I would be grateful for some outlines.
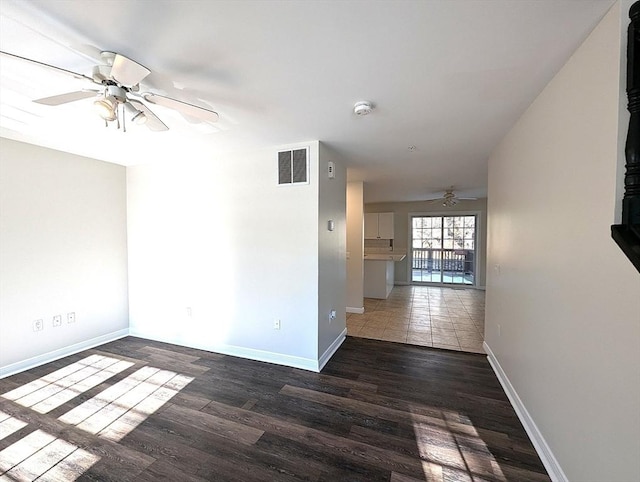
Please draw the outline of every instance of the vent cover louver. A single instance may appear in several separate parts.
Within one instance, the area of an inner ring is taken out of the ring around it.
[[[278,185],[295,184],[306,184],[309,182],[308,169],[308,148],[298,149],[278,152]]]

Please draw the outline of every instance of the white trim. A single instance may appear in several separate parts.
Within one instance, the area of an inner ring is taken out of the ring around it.
[[[549,475],[553,482],[569,482],[567,478],[549,446],[520,398],[515,390],[488,344],[484,341],[483,346],[487,355],[488,360],[493,370],[501,384],[515,411],[524,427]]]
[[[146,339],[192,348],[199,349],[215,353],[238,357],[241,358],[287,366],[315,372],[319,372],[319,365],[317,360],[250,348],[224,344],[217,344],[213,345],[202,343],[195,343],[188,341],[177,340],[173,338],[165,337],[150,336],[145,333],[136,331],[134,329],[130,331],[130,335]]]
[[[18,362],[0,368],[0,379],[27,370],[40,366],[97,346],[125,337],[129,335],[129,329],[123,329],[68,346],[40,355]]]
[[[339,348],[346,338],[347,332],[346,327],[334,341],[320,357],[318,361],[318,372],[320,372],[333,355]]]
[[[365,310],[364,307],[357,308],[355,307],[346,307],[346,312],[348,313],[363,314]]]
[[[394,280],[394,286],[408,286],[412,284],[410,282],[400,281]]]

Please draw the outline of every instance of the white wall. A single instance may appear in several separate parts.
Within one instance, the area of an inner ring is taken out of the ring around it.
[[[319,253],[328,256],[328,244],[319,245],[319,143],[315,141],[299,145],[290,145],[216,158],[212,158],[203,153],[191,153],[183,159],[129,168],[127,172],[129,218],[130,292],[130,319],[132,332],[143,336],[235,355],[313,369],[318,363],[318,307],[329,302],[330,295],[319,300]],[[310,183],[305,185],[277,186],[277,150],[310,146]],[[280,331],[273,328],[276,318],[282,323]],[[334,206],[326,203],[326,209],[332,211]]]
[[[319,185],[318,232],[318,263],[319,267],[318,298],[318,356],[326,361],[344,339],[346,335],[346,168],[332,148],[320,142],[318,179]],[[328,179],[328,161],[335,162],[335,179]],[[334,220],[334,231],[328,231],[328,220]],[[336,319],[330,320],[330,310],[336,310]]]
[[[570,481],[628,481],[640,479],[640,276],[610,237],[610,227],[615,217],[618,141],[620,49],[620,9],[617,3],[585,42],[539,96],[498,147],[489,161],[489,218],[486,337],[496,367],[519,400],[521,412],[530,418],[529,429],[539,436],[537,442],[549,451],[547,462],[556,463],[555,477],[562,481],[562,471]]]
[[[8,374],[69,353],[125,333],[128,325],[126,205],[125,168],[119,166],[14,141],[0,138],[0,312],[0,375]],[[35,319],[44,319],[44,329],[39,332],[32,331]],[[52,322],[53,315],[63,315],[62,326],[54,328]],[[66,314],[75,311],[76,323],[66,323]]]
[[[346,300],[347,310],[351,312],[364,313],[364,284],[363,280],[364,274],[364,225],[363,182],[359,181],[357,182],[348,182],[346,199],[347,209],[347,251],[349,255],[347,262],[347,277]]]
[[[409,235],[409,213],[431,213],[436,214],[451,213],[479,213],[478,242],[476,250],[478,259],[476,267],[477,287],[484,287],[486,278],[486,221],[487,199],[479,199],[475,201],[460,201],[457,205],[446,209],[436,203],[425,201],[418,202],[372,203],[365,204],[364,212],[394,212],[394,251],[400,251],[407,254],[405,260],[395,263],[395,278],[396,284],[405,284],[410,282]]]

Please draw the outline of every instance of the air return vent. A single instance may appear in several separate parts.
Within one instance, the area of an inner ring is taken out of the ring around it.
[[[278,185],[305,184],[309,184],[308,161],[308,148],[290,150],[278,152]]]

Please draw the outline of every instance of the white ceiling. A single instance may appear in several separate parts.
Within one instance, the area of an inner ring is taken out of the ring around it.
[[[224,152],[320,139],[335,148],[349,165],[349,180],[364,180],[366,202],[423,200],[454,184],[460,196],[487,196],[487,160],[493,148],[603,16],[614,0],[551,0],[321,1],[91,0],[38,0],[29,2],[0,0],[0,49],[88,75],[96,62],[87,55],[91,47],[118,52],[152,69],[145,89],[214,108],[221,116],[217,125],[191,123],[178,114],[156,105],[151,108],[171,129],[160,134],[132,124],[126,133],[105,126],[91,109],[91,98],[57,107],[37,105],[30,100],[84,88],[82,81],[0,55],[0,135],[123,165],[206,154],[213,162],[224,162]],[[370,116],[358,117],[352,113],[355,101],[371,100],[376,108]]]

